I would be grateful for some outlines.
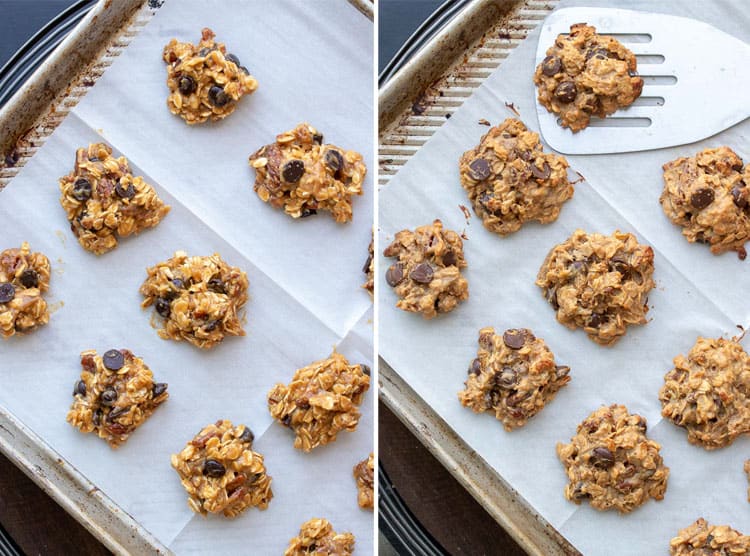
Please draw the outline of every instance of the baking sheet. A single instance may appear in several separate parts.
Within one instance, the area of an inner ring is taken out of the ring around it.
[[[367,177],[364,196],[354,201],[355,222],[337,226],[326,214],[296,222],[262,203],[252,190],[253,173],[247,166],[247,155],[306,118],[326,134],[327,140],[362,153],[372,169],[372,23],[345,0],[319,1],[312,5],[290,2],[203,2],[182,0],[167,3],[3,192],[3,248],[26,242],[49,257],[54,267],[49,300],[55,311],[49,324],[28,337],[16,337],[0,344],[2,378],[0,405],[11,411],[163,543],[179,553],[237,554],[282,552],[301,524],[312,517],[327,517],[337,530],[355,533],[358,553],[372,553],[372,513],[358,509],[352,467],[372,451],[374,395],[366,396],[358,431],[341,435],[336,443],[304,455],[293,449],[291,433],[271,421],[264,398],[275,382],[288,382],[295,369],[329,355],[334,345],[352,361],[372,365],[372,305],[361,285],[371,226],[373,179]],[[245,338],[231,338],[206,353],[188,344],[160,340],[150,325],[152,311],[141,311],[138,291],[147,267],[169,257],[179,248],[198,255],[215,253],[249,273],[250,287]],[[103,139],[128,158],[134,173],[152,184],[173,210],[157,228],[123,241],[115,251],[98,258],[84,251],[72,236],[59,202],[58,178],[72,170],[76,148]],[[169,460],[201,427],[220,418],[249,425],[256,434],[255,449],[265,456],[275,496],[266,512],[250,509],[235,520],[195,516]],[[159,381],[169,382],[170,399],[116,452],[92,435],[83,435],[65,422],[73,384],[80,373],[79,352],[93,347],[101,351],[124,346],[143,357]],[[257,94],[243,100],[227,122],[191,128],[166,110],[165,68],[160,51],[172,36],[197,42],[202,26],[210,26],[261,82]]]
[[[538,131],[532,80],[538,30],[529,36],[393,179],[380,190],[380,243],[387,246],[396,231],[424,224],[439,216],[447,227],[468,233],[465,248],[470,299],[452,313],[429,322],[394,308],[396,297],[388,286],[381,288],[379,353],[455,431],[513,486],[529,503],[584,554],[666,554],[670,538],[701,515],[714,524],[727,523],[748,532],[750,515],[742,464],[748,453],[748,438],[739,439],[732,447],[711,453],[688,444],[683,430],[661,420],[658,391],[675,355],[689,351],[697,336],[735,335],[737,324],[749,324],[750,308],[743,290],[749,268],[732,253],[714,257],[705,246],[688,243],[662,213],[658,200],[662,187],[661,164],[676,157],[691,155],[704,147],[728,144],[748,161],[748,121],[702,143],[644,153],[567,158],[573,168],[586,177],[555,223],[546,226],[531,224],[506,239],[486,231],[473,214],[468,226],[458,205],[470,205],[458,177],[458,158],[477,143],[488,128],[477,123],[483,117],[495,124],[514,115],[504,104],[512,101],[528,127]],[[616,346],[607,349],[591,342],[582,331],[569,331],[555,321],[554,314],[533,280],[550,247],[565,240],[576,228],[608,234],[617,229],[632,232],[654,248],[657,286],[650,297],[649,325],[631,328]],[[565,500],[562,493],[567,478],[554,452],[557,441],[568,442],[578,423],[599,405],[622,402],[648,419],[650,436],[662,444],[662,454],[672,473],[664,501],[651,501],[629,515],[597,512],[585,504],[579,507]],[[572,381],[549,406],[522,429],[508,434],[490,414],[477,415],[459,405],[456,393],[462,389],[468,365],[476,354],[478,329],[491,324],[498,329],[526,326],[545,339],[561,364],[571,365]],[[747,18],[737,10],[737,2],[680,2],[679,14],[700,19],[748,41]],[[618,2],[617,7],[667,12],[671,5],[652,2]],[[608,5],[603,2],[565,2],[561,5]],[[390,259],[380,258],[381,269],[386,269]]]

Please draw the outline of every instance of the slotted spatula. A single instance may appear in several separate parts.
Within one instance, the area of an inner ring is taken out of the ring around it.
[[[595,26],[598,34],[614,36],[637,56],[638,73],[644,80],[642,95],[629,107],[618,111],[604,119],[592,118],[590,126],[575,134],[557,123],[558,117],[536,102],[541,132],[545,140],[553,149],[566,154],[598,154],[642,151],[691,143],[713,135],[749,117],[750,107],[747,97],[750,86],[750,45],[709,25],[689,18],[619,9],[574,7],[561,9],[552,13],[543,23],[536,54],[536,66],[543,60],[546,51],[554,42],[558,34],[568,34],[573,23],[585,23]]]

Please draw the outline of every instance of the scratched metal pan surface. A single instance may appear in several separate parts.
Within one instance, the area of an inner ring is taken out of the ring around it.
[[[379,88],[379,187],[384,186],[482,83],[548,14],[557,4],[558,0],[471,0],[407,62]],[[577,550],[545,520],[493,469],[460,438],[384,360],[379,358],[380,397],[388,406],[493,517],[530,554],[543,556],[580,554]]]

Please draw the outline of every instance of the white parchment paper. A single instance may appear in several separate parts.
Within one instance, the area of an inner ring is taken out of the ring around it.
[[[747,502],[747,483],[742,467],[750,447],[747,437],[737,440],[733,446],[711,453],[688,444],[683,430],[661,419],[658,391],[675,355],[689,351],[697,336],[735,335],[735,325],[750,323],[750,304],[746,293],[750,267],[733,253],[713,257],[704,245],[689,244],[663,214],[658,199],[662,187],[661,164],[677,157],[691,155],[704,148],[727,144],[749,161],[748,121],[702,143],[642,153],[567,157],[572,167],[588,179],[576,185],[575,197],[565,205],[558,220],[547,226],[531,224],[506,239],[488,232],[473,214],[468,226],[458,205],[471,205],[459,182],[458,160],[462,153],[476,145],[488,128],[477,123],[483,117],[495,124],[514,115],[504,104],[513,102],[527,126],[537,131],[533,77],[537,32],[530,35],[380,193],[380,245],[387,245],[399,229],[416,227],[440,217],[447,227],[459,231],[465,228],[469,239],[465,243],[470,299],[452,313],[429,322],[395,308],[396,297],[381,277],[380,353],[443,419],[467,441],[487,463],[496,469],[534,508],[586,555],[624,555],[667,554],[669,539],[700,516],[716,524],[730,524],[744,532],[750,531],[750,506]],[[649,324],[633,328],[612,348],[601,347],[590,341],[582,331],[569,331],[556,322],[554,313],[533,281],[549,248],[565,240],[577,228],[608,234],[617,229],[632,232],[655,249],[656,286],[650,297]],[[580,421],[601,404],[621,403],[648,419],[650,436],[662,444],[663,458],[672,471],[664,501],[647,503],[629,515],[593,511],[588,505],[576,506],[564,499],[565,473],[555,454],[555,443],[569,441]],[[570,364],[572,380],[554,401],[522,429],[508,434],[491,415],[473,413],[459,404],[456,393],[463,388],[467,367],[476,354],[478,329],[491,324],[500,330],[512,327],[529,327],[546,340],[560,364]],[[750,37],[747,15],[739,10],[739,1],[661,3],[640,1],[616,3],[618,7],[676,13],[700,19],[747,41]],[[710,84],[706,83],[706,114],[685,114],[685,126],[695,117],[710,117]],[[568,5],[608,5],[603,2],[587,1]],[[380,257],[381,270],[391,261]]]
[[[170,0],[160,11],[2,193],[3,248],[27,241],[50,258],[53,268],[49,301],[56,309],[48,325],[30,335],[0,343],[0,404],[22,420],[150,532],[177,553],[228,554],[280,554],[303,522],[313,517],[327,517],[337,530],[355,533],[357,553],[373,553],[372,513],[358,509],[352,467],[373,450],[373,394],[367,394],[357,432],[341,434],[336,443],[305,455],[293,449],[293,434],[270,420],[265,395],[276,382],[289,382],[294,370],[329,355],[334,345],[352,361],[372,365],[372,303],[361,286],[371,229],[373,178],[368,175],[364,195],[354,201],[354,222],[338,226],[326,214],[296,222],[261,202],[252,190],[254,174],[247,166],[247,155],[303,120],[318,127],[330,142],[361,152],[372,170],[372,23],[345,0],[320,0],[313,3]],[[196,255],[215,253],[249,273],[250,287],[245,338],[230,338],[210,352],[186,344],[160,340],[151,325],[152,311],[141,311],[139,289],[148,267],[169,257],[179,248]],[[72,235],[59,202],[57,179],[72,170],[76,148],[104,140],[129,159],[133,172],[152,184],[173,210],[158,227],[122,241],[117,249],[99,258],[84,251]],[[250,509],[235,520],[195,516],[187,506],[187,496],[168,460],[205,425],[221,418],[249,425],[256,434],[255,449],[265,456],[275,496],[266,512]],[[79,353],[86,348],[104,349],[124,347],[145,358],[158,381],[169,382],[170,399],[116,452],[95,436],[82,434],[65,422],[73,385],[80,372]],[[204,25],[212,28],[258,79],[261,87],[224,122],[191,128],[168,112],[162,47],[173,37],[196,42]]]

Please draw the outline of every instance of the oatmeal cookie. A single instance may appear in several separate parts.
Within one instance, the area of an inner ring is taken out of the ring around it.
[[[386,281],[394,290],[399,299],[396,306],[406,311],[421,313],[425,319],[434,318],[438,314],[452,311],[460,302],[469,298],[468,283],[461,273],[461,269],[467,266],[463,252],[463,243],[460,236],[452,230],[443,230],[442,222],[436,219],[433,224],[419,227],[413,232],[409,230],[403,230],[397,233],[393,242],[384,250],[383,255],[390,258],[397,257],[397,261],[388,268],[385,277]]]
[[[251,94],[258,88],[258,82],[234,54],[227,53],[225,45],[214,41],[215,34],[209,28],[203,28],[200,44],[182,43],[173,38],[165,47],[163,53],[163,58],[167,65],[167,82],[170,92],[167,102],[170,112],[181,117],[188,124],[202,123],[210,119],[214,121],[222,119],[233,112],[242,96]]]
[[[298,536],[291,539],[283,556],[306,556],[310,554],[333,556],[351,556],[354,550],[355,539],[351,533],[336,534],[330,522],[321,518],[313,518],[302,525]]]
[[[557,321],[571,329],[582,328],[593,341],[602,345],[611,345],[624,335],[628,325],[646,324],[648,293],[656,285],[652,277],[654,269],[654,254],[652,248],[638,243],[634,235],[617,231],[609,236],[577,230],[569,239],[553,248],[548,254],[539,271],[536,282],[556,312]]]
[[[750,240],[750,189],[746,184],[750,183],[750,166],[743,166],[743,160],[733,151],[726,146],[713,149],[705,149],[693,157],[682,157],[664,164],[663,168],[664,188],[659,200],[664,212],[673,223],[682,227],[682,232],[688,241],[710,244],[711,253],[718,254],[732,250],[737,251],[741,259],[746,258],[745,242]]]
[[[578,426],[576,435],[572,437],[570,444],[557,443],[557,454],[563,464],[570,483],[565,488],[565,497],[579,505],[583,499],[588,499],[591,506],[599,510],[614,508],[623,513],[628,513],[651,498],[661,501],[666,490],[669,468],[665,467],[659,453],[661,446],[646,436],[647,424],[644,418],[636,414],[630,414],[624,406],[614,404],[608,407],[604,406],[593,412]]]
[[[629,106],[642,93],[644,81],[636,75],[637,63],[635,55],[612,37],[597,35],[595,27],[580,23],[571,26],[569,35],[558,35],[554,45],[547,50],[546,56],[536,69],[533,80],[538,89],[538,101],[549,111],[559,116],[562,126],[577,132],[588,126],[591,116],[604,117],[621,108]]]
[[[101,438],[107,441],[111,448],[116,448],[125,442],[130,436],[168,397],[167,383],[154,383],[152,372],[142,359],[126,349],[111,349],[100,356],[93,349],[81,353],[82,372],[73,389],[74,401],[67,415],[67,421],[84,433],[94,432]]]
[[[374,240],[371,239],[368,249],[368,257],[362,269],[363,272],[366,276],[366,282],[362,286],[370,295],[372,298],[374,291]]]
[[[479,332],[479,347],[477,356],[469,366],[465,389],[458,394],[461,404],[478,413],[492,411],[508,432],[524,425],[532,417],[542,410],[555,396],[558,391],[570,381],[568,366],[556,365],[554,356],[542,339],[536,337],[529,329],[508,329],[502,335],[496,334],[493,327],[484,327]]]
[[[353,475],[357,483],[358,495],[357,499],[359,507],[367,509],[373,509],[374,505],[374,455],[371,453],[368,458],[363,460],[353,467]]]
[[[61,194],[60,202],[65,211],[72,231],[83,248],[98,255],[108,252],[118,246],[118,238],[123,238],[156,226],[166,216],[170,209],[159,197],[154,189],[140,177],[132,176],[126,157],[114,158],[110,146],[100,143],[95,143],[86,148],[77,149],[74,170],[68,175],[59,179]]]
[[[674,368],[664,376],[665,383],[658,395],[662,405],[662,415],[687,430],[689,442],[710,450],[730,445],[738,436],[750,432],[750,357],[736,340],[699,338],[686,356],[680,355],[673,360]]]
[[[338,433],[344,430],[352,432],[356,429],[360,416],[359,408],[370,385],[370,370],[368,366],[360,364],[350,365],[344,356],[334,351],[328,359],[317,361],[296,371],[290,385],[276,384],[267,395],[270,414],[283,425],[292,429],[295,434],[294,447],[308,452],[314,448],[335,441]]]
[[[698,556],[729,555],[738,556],[750,554],[750,536],[746,536],[726,525],[718,526],[709,525],[703,518],[699,518],[696,522],[684,529],[680,530],[676,536],[670,542],[670,556]]]
[[[143,308],[153,305],[157,314],[163,318],[163,327],[157,331],[162,339],[185,340],[200,348],[209,349],[220,343],[227,335],[245,336],[239,312],[248,300],[248,279],[245,272],[224,262],[218,253],[208,257],[195,256],[190,258],[184,251],[177,251],[173,257],[147,270],[148,276],[139,290],[144,297]]]
[[[525,222],[536,220],[544,224],[552,222],[557,219],[563,203],[573,196],[574,190],[567,177],[568,162],[565,158],[556,154],[544,153],[538,134],[528,130],[520,120],[509,118],[498,126],[492,128],[482,138],[478,146],[464,153],[459,164],[461,184],[468,194],[475,212],[489,231],[504,235],[516,232]]]
[[[0,252],[0,335],[6,339],[16,334],[28,333],[49,321],[48,307],[43,295],[49,289],[50,273],[50,262],[44,254],[38,252],[32,253],[28,242],[23,242],[20,248],[11,248]]]
[[[336,222],[345,223],[352,220],[352,195],[362,195],[362,186],[367,170],[361,155],[355,151],[345,150],[335,145],[323,143],[323,135],[307,123],[301,123],[294,129],[278,135],[275,142],[262,147],[249,157],[249,163],[256,173],[254,188],[260,199],[276,208],[283,208],[284,212],[294,218],[303,218],[315,215],[319,211],[329,211]]]
[[[171,465],[178,472],[182,484],[189,496],[188,504],[193,511],[202,515],[223,513],[225,517],[234,518],[249,507],[257,507],[262,510],[266,509],[273,496],[271,485],[272,478],[267,475],[263,456],[252,450],[254,435],[246,425],[233,426],[229,420],[219,420],[214,424],[206,426],[190,441],[180,453],[171,455]]]

